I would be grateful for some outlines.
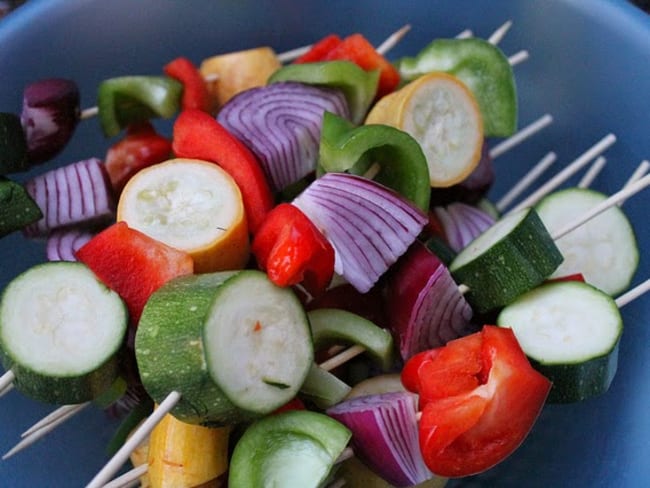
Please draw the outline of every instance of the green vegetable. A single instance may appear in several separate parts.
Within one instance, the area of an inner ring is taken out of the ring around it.
[[[610,296],[590,285],[579,281],[560,281],[548,283],[526,293],[501,311],[496,322],[499,326],[512,328],[522,348],[531,361],[532,365],[554,383],[547,399],[551,402],[564,403],[581,401],[602,394],[607,391],[615,375],[618,359],[618,346],[623,327],[622,319],[616,303]]]
[[[372,124],[356,127],[348,121],[331,113],[324,114],[319,153],[319,166],[327,172],[347,172],[359,175],[364,175],[372,164],[379,164],[379,171],[371,178],[376,181],[393,189],[416,204],[420,209],[428,210],[430,198],[429,170],[426,158],[418,142],[409,134],[392,126],[377,124]]]
[[[118,352],[121,348],[127,325],[127,313],[125,304],[117,294],[102,284],[86,266],[77,262],[49,262],[32,267],[12,280],[6,288],[0,302],[0,352],[5,370],[11,369],[15,376],[14,385],[26,395],[46,403],[69,404],[82,403],[96,398],[109,389],[116,379],[118,372]]]
[[[306,378],[300,390],[301,395],[312,401],[319,408],[324,409],[328,408],[340,402],[347,396],[351,389],[351,387],[340,379],[335,375],[321,368],[317,365],[313,364],[310,369]]]
[[[33,199],[27,192],[23,186],[4,177],[0,177],[0,237],[7,235],[41,219],[43,215],[42,211]]]
[[[350,439],[352,434],[344,425],[324,414],[303,410],[295,410],[263,418],[250,426],[244,433],[236,445],[230,462],[228,488],[275,487],[287,487],[316,488],[325,480]]]
[[[517,130],[517,98],[514,76],[507,58],[499,48],[480,38],[467,38],[465,39],[438,39],[433,41],[415,56],[401,59],[398,65],[399,73],[406,82],[433,71],[443,71],[455,76],[465,83],[473,93],[479,104],[484,124],[485,136],[510,136]]]
[[[142,313],[136,337],[136,356],[143,386],[158,404],[172,391],[180,391],[182,398],[171,413],[180,420],[189,423],[209,425],[229,425],[264,415],[282,406],[295,396],[303,382],[313,361],[312,342],[306,315],[299,301],[290,289],[277,287],[261,271],[243,270],[185,276],[171,280],[151,295]]]
[[[509,215],[498,221],[479,236],[457,255],[448,268],[457,283],[465,285],[469,288],[465,296],[475,311],[481,313],[496,309],[509,304],[522,294],[540,284],[552,274],[562,261],[563,257],[534,209],[525,209]]]
[[[122,129],[131,124],[148,120],[155,117],[169,118],[179,111],[183,85],[179,82],[171,78],[162,76],[124,76],[105,80],[100,83],[98,90],[98,107],[101,126],[105,136],[110,137],[117,135]]]
[[[20,119],[17,115],[10,113],[0,112],[0,175],[27,170],[29,167],[26,137]]]
[[[376,94],[379,80],[379,70],[365,71],[356,64],[349,61],[331,61],[286,65],[278,70],[269,78],[268,83],[273,83],[285,81],[295,81],[340,90],[347,100],[351,119],[355,124],[362,122]]]

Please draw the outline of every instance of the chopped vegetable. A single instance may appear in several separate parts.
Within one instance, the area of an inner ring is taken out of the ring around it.
[[[453,251],[457,253],[466,247],[477,237],[494,224],[496,220],[485,212],[475,206],[469,205],[462,202],[449,203],[446,207],[438,206],[433,209],[442,225],[445,233],[446,241],[450,246]]]
[[[212,117],[198,110],[188,110],[182,112],[175,121],[173,132],[173,149],[177,157],[194,158],[215,162],[231,175],[237,184],[241,192],[247,220],[251,232],[255,234],[274,204],[274,198],[261,166],[252,152],[241,142]]]
[[[342,42],[342,40],[337,34],[329,34],[312,45],[308,51],[297,58],[294,62],[297,63],[308,63],[321,61],[325,58],[327,54]]]
[[[212,100],[203,77],[196,66],[187,58],[182,57],[178,57],[166,64],[163,69],[166,75],[177,80],[183,84],[183,88],[181,100],[181,110],[196,109],[210,113],[212,106]]]
[[[18,183],[4,177],[0,176],[0,237],[22,229],[26,226],[40,220],[43,216],[41,209],[23,186]]]
[[[46,256],[49,261],[77,261],[76,252],[96,234],[92,231],[80,228],[72,227],[56,230],[50,233],[47,238],[46,249]]]
[[[11,173],[24,171],[29,169],[29,162],[27,156],[27,143],[25,134],[19,117],[13,113],[0,112],[0,175],[5,175]]]
[[[324,409],[334,406],[343,400],[351,391],[351,387],[334,374],[321,368],[317,364],[312,364],[303,384],[300,389],[300,395],[311,402],[319,408]]]
[[[348,109],[346,99],[340,91],[316,87],[296,82],[282,82],[248,90],[231,99],[219,112],[217,120],[252,150],[259,159],[273,191],[279,191],[313,172],[316,168],[323,113],[328,111],[344,117],[348,117]]]
[[[266,272],[272,282],[279,286],[289,286],[301,283],[312,296],[317,296],[323,293],[331,281],[334,269],[334,249],[327,239],[300,209],[287,203],[277,205],[268,215],[266,219],[255,235],[252,245],[252,251],[260,268]]]

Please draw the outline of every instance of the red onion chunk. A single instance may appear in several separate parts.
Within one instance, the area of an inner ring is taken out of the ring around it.
[[[68,226],[106,221],[114,218],[115,204],[109,179],[103,164],[99,159],[92,158],[67,165],[47,172],[37,176],[27,182],[24,187],[41,209],[43,213],[43,218],[25,229],[25,235],[29,237],[43,236],[55,229]]]
[[[217,120],[249,147],[258,158],[274,191],[278,191],[310,174],[316,168],[323,114],[327,111],[349,119],[348,105],[342,91],[317,87],[295,82],[282,82],[247,90],[234,97],[221,108]]]
[[[388,269],[411,245],[428,221],[426,214],[394,191],[372,180],[344,173],[328,173],[310,184],[292,203],[298,207],[308,216],[330,241],[335,250],[335,271],[342,276],[361,293],[366,293]]]
[[[455,252],[459,252],[467,246],[472,241],[495,223],[495,219],[490,215],[484,211],[474,206],[461,202],[457,202],[448,205],[447,207],[435,207],[434,211],[443,227],[449,245]]]
[[[48,261],[77,261],[75,254],[77,250],[81,247],[93,237],[94,233],[87,230],[75,228],[67,228],[53,231],[47,238],[46,253]]]
[[[385,290],[387,321],[399,347],[401,357],[405,361],[419,352],[441,346],[472,331],[470,323],[473,314],[470,306],[464,298],[446,266],[420,242],[416,241],[407,252],[390,271]]]
[[[327,414],[342,423],[352,431],[352,442],[355,454],[367,464],[374,472],[393,485],[399,487],[413,486],[434,477],[425,465],[421,455],[418,439],[417,404],[417,396],[408,392],[394,392],[381,394],[357,397],[338,404],[327,410]]]
[[[28,158],[31,164],[41,163],[52,158],[62,150],[71,138],[79,121],[80,111],[80,93],[75,82],[65,79],[46,79],[32,83],[24,89],[21,121],[26,137],[28,149]]]

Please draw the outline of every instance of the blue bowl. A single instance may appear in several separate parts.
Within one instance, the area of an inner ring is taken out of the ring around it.
[[[0,22],[0,111],[20,113],[23,86],[42,77],[67,77],[79,82],[83,106],[94,106],[96,88],[101,81],[121,74],[160,74],[162,65],[176,56],[184,55],[198,63],[210,55],[268,44],[280,52],[312,42],[327,34],[361,32],[375,44],[404,24],[411,23],[412,31],[390,53],[391,59],[413,54],[435,37],[451,37],[468,27],[484,38],[505,21],[512,19],[515,24],[500,45],[508,55],[525,48],[531,57],[516,68],[521,127],[549,112],[555,122],[538,135],[497,160],[497,182],[490,195],[496,199],[550,149],[557,153],[560,164],[568,163],[608,133],[613,132],[619,140],[607,152],[608,163],[592,187],[609,194],[619,189],[642,159],[650,157],[648,122],[650,114],[650,17],[628,3],[614,0],[551,0],[519,2],[504,0],[429,0],[402,2],[384,0],[276,1],[148,0],[133,2],[122,0],[31,0]],[[496,468],[473,478],[450,481],[451,486],[547,487],[552,486],[628,487],[645,486],[650,482],[650,414],[650,383],[645,376],[650,369],[650,297],[640,298],[622,309],[625,329],[620,346],[619,370],[609,391],[600,397],[574,404],[546,406],[532,433],[516,453]],[[107,459],[103,450],[117,425],[100,410],[91,407],[27,450],[0,464],[0,485],[6,487],[69,487],[87,484]],[[18,440],[21,431],[55,407],[35,402],[14,390],[0,400],[0,452],[5,452]],[[0,288],[21,271],[44,260],[44,242],[25,240],[19,232],[0,240]],[[112,141],[102,138],[97,120],[83,121],[69,146],[53,161],[37,168],[37,172],[94,155],[102,158]],[[646,279],[650,271],[644,251],[650,248],[650,226],[646,225],[648,196],[640,193],[624,205],[635,228],[642,254],[634,284]]]

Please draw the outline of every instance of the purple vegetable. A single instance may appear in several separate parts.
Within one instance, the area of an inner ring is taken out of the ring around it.
[[[73,228],[66,228],[53,231],[47,238],[46,253],[48,261],[75,261],[77,260],[75,255],[76,251],[93,237],[94,233],[85,229]]]
[[[313,182],[293,201],[328,238],[335,250],[335,271],[342,276],[361,293],[366,293],[387,270],[408,248],[418,235],[428,220],[424,213],[396,192],[374,181],[344,173],[328,173]]]
[[[36,164],[44,162],[56,156],[65,146],[72,136],[79,121],[80,113],[80,93],[75,82],[64,79],[45,79],[33,83],[27,86],[24,91],[21,121],[26,137],[28,149],[28,159],[31,164]]]
[[[417,408],[417,395],[407,392],[393,392],[359,397],[343,402],[327,410],[327,414],[342,423],[352,431],[352,442],[355,454],[367,464],[374,472],[393,485],[399,487],[413,486],[434,477],[425,465],[421,455],[418,441]]]
[[[114,218],[115,204],[109,179],[103,164],[99,159],[92,158],[64,166],[39,175],[28,181],[25,185],[26,190],[38,205],[43,213],[43,218],[25,229],[25,235],[29,237],[46,236],[51,230],[74,225],[108,221]]]
[[[495,223],[495,219],[490,215],[484,211],[474,206],[459,202],[448,204],[448,207],[435,207],[434,210],[436,216],[443,227],[448,244],[453,251],[459,252],[463,249],[472,241]]]
[[[398,345],[402,359],[405,361],[419,352],[441,346],[452,340],[472,332],[470,322],[473,314],[470,306],[464,298],[446,266],[420,242],[416,241],[390,271],[385,288],[387,321]]]
[[[216,119],[252,150],[259,160],[274,191],[279,191],[303,178],[315,170],[317,162],[323,114],[325,110],[349,119],[349,111],[345,97],[340,91],[317,87],[295,82],[281,82],[257,88],[250,89],[237,95],[222,107]]]

